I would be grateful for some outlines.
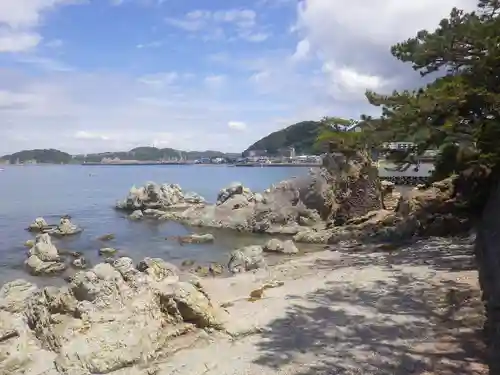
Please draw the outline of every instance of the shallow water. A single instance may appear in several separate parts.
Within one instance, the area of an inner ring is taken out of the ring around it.
[[[124,214],[114,210],[113,206],[118,199],[124,198],[132,185],[138,186],[150,181],[162,183],[178,183],[186,191],[195,191],[210,201],[215,201],[218,190],[236,180],[255,191],[264,190],[272,184],[294,176],[307,174],[308,168],[299,167],[245,168],[220,166],[11,166],[0,172],[0,284],[18,277],[32,279],[25,272],[23,266],[27,251],[23,243],[34,237],[24,229],[37,217],[42,216],[50,223],[57,223],[61,215],[70,214],[74,222],[85,229],[83,233],[69,238],[54,241],[59,249],[83,252],[92,265],[103,260],[97,255],[100,247],[113,247],[118,249],[120,254],[139,260],[147,256],[160,257],[178,264],[187,259],[192,259],[201,264],[209,262],[225,262],[229,251],[240,246],[265,242],[269,237],[237,233],[232,231],[192,229],[174,222],[160,222],[152,220],[137,222],[129,221]],[[175,241],[164,239],[168,237],[187,234],[194,231],[214,233],[216,240],[214,244],[181,246]],[[108,233],[116,234],[116,240],[104,243],[98,241],[97,237]],[[56,281],[36,278],[38,284],[51,283]]]

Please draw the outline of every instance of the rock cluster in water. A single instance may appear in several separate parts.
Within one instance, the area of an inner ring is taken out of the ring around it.
[[[41,289],[23,279],[4,284],[0,291],[0,373],[53,374],[104,374],[139,363],[146,363],[156,357],[160,351],[168,351],[167,341],[198,328],[221,328],[219,312],[199,283],[187,276],[180,275],[176,267],[158,259],[146,258],[135,267],[130,258],[119,258],[111,264],[99,264],[88,271],[80,271],[74,275],[66,286],[60,288],[48,287]],[[48,247],[42,252],[55,262],[56,253]]]
[[[48,224],[44,218],[40,217],[35,219],[34,222],[29,225],[28,231],[36,233],[46,233],[51,235],[60,237],[74,235],[80,233],[83,229],[71,222],[70,218],[64,215],[60,220],[59,225],[52,225]]]
[[[163,198],[159,199],[158,185],[149,184],[139,190],[140,202],[170,202],[146,204],[142,203],[121,205],[130,210],[141,209],[132,214],[133,218],[152,217],[164,220],[175,220],[191,226],[225,228],[248,232],[293,235],[296,242],[319,243],[335,243],[352,240],[398,241],[417,235],[443,235],[464,231],[469,225],[469,221],[454,213],[452,178],[427,187],[420,186],[404,196],[394,190],[394,184],[379,180],[377,169],[368,158],[359,157],[348,159],[339,154],[330,154],[324,158],[322,168],[312,169],[307,177],[290,179],[273,186],[261,193],[256,193],[239,183],[234,183],[220,191],[215,204],[201,204],[199,200],[191,201],[182,200],[178,192],[183,191],[178,187],[172,190],[163,190]],[[182,210],[172,210],[178,207],[174,202],[183,201]],[[155,191],[152,197],[145,199],[145,192]],[[129,198],[128,202],[136,202],[137,198]]]
[[[326,221],[334,221],[338,224],[382,207],[381,191],[376,168],[367,160],[347,162],[333,155],[325,158],[324,167],[318,170],[311,170],[308,176],[284,181],[260,193],[253,192],[240,183],[234,183],[220,191],[215,204],[203,204],[201,199],[186,199],[182,194],[182,189],[176,185],[158,185],[150,183],[139,189],[133,188],[126,200],[118,204],[118,208],[133,211],[130,218],[139,219],[145,216],[166,220],[175,220],[191,226],[225,228],[248,232],[293,235],[308,229],[320,226]]]
[[[75,252],[67,252],[61,253],[52,242],[50,235],[47,233],[43,233],[37,235],[34,241],[30,242],[30,248],[27,254],[27,258],[24,263],[28,271],[33,275],[48,275],[61,273],[68,268],[67,256],[74,258],[71,263],[76,268],[85,268],[87,264],[85,259],[82,254]]]
[[[117,203],[116,208],[131,211],[134,219],[139,219],[143,216],[139,212],[149,209],[157,210],[162,209],[184,209],[193,205],[201,205],[205,203],[205,199],[196,193],[184,192],[180,186],[176,184],[164,184],[160,185],[149,181],[145,186],[137,188],[132,186],[126,199]]]

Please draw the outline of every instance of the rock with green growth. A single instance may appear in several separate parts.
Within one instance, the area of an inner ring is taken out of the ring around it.
[[[96,238],[100,241],[104,242],[113,240],[117,237],[113,234],[106,234]]]
[[[99,255],[109,257],[107,256],[111,256],[117,253],[117,249],[108,247],[109,248],[101,248],[99,251]]]
[[[195,263],[195,261],[190,259],[186,259],[188,260],[185,260],[180,264],[184,267],[189,267],[194,265]]]
[[[140,210],[134,210],[129,216],[130,219],[133,220],[140,220],[144,218],[144,215],[142,211]]]
[[[24,244],[24,246],[28,248],[32,248],[35,244],[35,241],[33,240],[27,240]]]

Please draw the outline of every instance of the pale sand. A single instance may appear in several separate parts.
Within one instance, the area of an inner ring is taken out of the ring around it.
[[[135,368],[118,372],[122,374],[246,375],[395,374],[446,374],[463,375],[488,373],[477,354],[484,352],[477,331],[482,323],[482,311],[478,296],[477,273],[472,265],[471,248],[462,241],[439,239],[417,243],[412,248],[392,254],[326,251],[292,259],[267,270],[240,275],[229,279],[208,279],[203,282],[211,297],[219,303],[228,303],[226,319],[227,334],[211,333],[183,339],[186,348],[146,369]],[[246,300],[250,292],[270,280],[285,282],[282,286],[266,290],[262,299],[252,303]],[[454,306],[450,305],[446,295],[451,288],[458,291]]]

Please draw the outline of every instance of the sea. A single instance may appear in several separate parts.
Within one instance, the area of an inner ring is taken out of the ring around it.
[[[28,250],[24,245],[26,241],[35,237],[25,229],[36,217],[44,217],[49,224],[57,224],[61,215],[70,215],[73,222],[83,228],[83,232],[77,235],[53,241],[58,249],[82,252],[91,265],[102,261],[97,251],[103,247],[117,248],[119,256],[127,256],[137,261],[147,257],[158,257],[179,265],[187,259],[203,265],[213,262],[226,263],[229,253],[238,247],[266,242],[270,237],[264,235],[244,234],[228,230],[213,230],[206,228],[191,228],[175,222],[160,222],[155,220],[129,221],[125,214],[114,209],[115,202],[125,197],[132,186],[141,186],[149,181],[179,184],[184,190],[198,193],[210,202],[214,202],[220,189],[234,182],[240,182],[254,191],[261,191],[276,183],[294,176],[298,177],[308,173],[308,167],[233,167],[225,165],[196,165],[106,166],[54,165],[38,166],[5,166],[0,172],[0,284],[19,278],[47,285],[59,284],[63,280],[63,276],[45,277],[33,277],[26,272],[23,264]],[[181,245],[171,237],[194,233],[213,233],[216,241],[212,244],[194,245]],[[104,243],[97,238],[106,234],[115,234],[114,240]]]

